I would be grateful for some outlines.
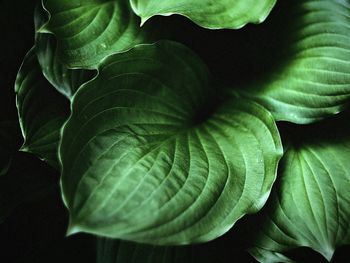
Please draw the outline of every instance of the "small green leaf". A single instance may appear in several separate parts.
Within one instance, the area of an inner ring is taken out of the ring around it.
[[[47,21],[47,15],[46,11],[42,7],[42,5],[38,5],[35,10],[35,16],[34,14],[36,33],[35,45],[39,63],[42,69],[44,75],[49,82],[61,93],[65,96],[70,99],[79,87],[84,83],[93,78],[94,71],[79,69],[69,69],[62,63],[60,59],[56,41],[54,35],[47,33],[38,33],[39,29],[44,25],[45,21]]]
[[[43,0],[43,6],[49,13],[50,17],[48,22],[37,31],[40,33],[53,33],[57,39],[59,56],[63,63],[72,68],[96,68],[102,59],[111,54],[129,49],[135,45],[145,41],[145,30],[140,30],[138,19],[133,13],[127,1],[105,0],[63,0],[59,1],[55,0]]]
[[[61,95],[50,85],[42,74],[35,52],[35,48],[32,48],[25,57],[17,76],[15,86],[17,108],[24,141],[21,150],[32,153],[56,167],[57,167],[57,150],[59,138],[59,131],[65,120],[67,119],[69,107],[68,101]]]
[[[187,48],[174,42],[163,41],[152,45],[141,45],[127,52],[108,57],[100,67],[98,76],[80,88],[73,99],[71,115],[63,130],[59,153],[62,166],[62,184],[63,196],[71,217],[70,233],[82,231],[110,237],[156,244],[183,244],[208,241],[221,235],[230,229],[235,222],[245,214],[257,212],[266,201],[275,178],[277,164],[282,154],[280,138],[272,116],[263,107],[244,99],[239,100],[217,101],[215,87],[211,85],[209,72],[200,60]]]
[[[251,84],[251,89],[245,85],[242,91],[249,97],[253,97],[270,110],[277,120],[284,120],[302,124],[314,122],[331,115],[337,114],[347,106],[350,96],[350,29],[349,25],[350,5],[348,1],[326,0],[317,1],[308,0],[304,1],[287,1],[283,3],[283,14],[270,22],[276,24],[281,23],[286,30],[281,30],[282,36],[276,36],[284,43],[274,43],[272,39],[271,56],[278,51],[282,54],[279,58],[278,64],[271,73],[265,75]],[[275,50],[276,45],[281,50]]]
[[[340,246],[350,244],[349,220],[350,216],[350,164],[349,160],[350,152],[350,142],[349,129],[346,125],[349,115],[341,121],[345,124],[330,122],[328,128],[324,125],[315,126],[306,136],[296,138],[292,143],[281,162],[281,168],[278,182],[269,201],[269,207],[263,212],[263,219],[254,242],[255,246],[260,247],[262,254],[283,253],[291,249],[301,247],[309,247],[323,255],[328,261],[332,259],[335,249]],[[322,132],[323,136],[315,136],[315,131]],[[260,262],[271,262],[260,257]]]
[[[167,15],[177,14],[182,15],[187,17],[200,26],[211,29],[215,29],[226,28],[235,29],[243,27],[246,23],[262,23],[268,15],[275,4],[277,0],[261,0],[259,1],[247,0],[167,0],[161,1],[153,0],[130,0],[133,10],[142,20],[142,25],[147,20],[153,16],[158,15],[169,16]]]

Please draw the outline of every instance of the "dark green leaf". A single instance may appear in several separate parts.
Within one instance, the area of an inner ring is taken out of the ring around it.
[[[257,255],[255,248],[252,254],[261,262],[269,262],[267,255],[274,253],[280,254],[294,248],[303,247],[309,247],[323,255],[326,259],[331,260],[336,248],[350,243],[349,221],[350,215],[350,164],[349,160],[350,152],[350,142],[349,129],[346,125],[349,115],[335,123],[330,121],[326,126],[321,124],[312,128],[307,134],[292,141],[289,149],[282,160],[279,181],[269,201],[270,206],[263,212],[263,223],[259,228],[255,241],[255,246],[259,247],[261,254]],[[324,135],[317,136],[320,132]]]
[[[136,14],[140,16],[143,23],[150,18],[156,15],[168,16],[174,14],[179,14],[187,17],[200,26],[211,29],[228,28],[235,29],[240,28],[248,23],[262,23],[268,15],[275,4],[277,0],[262,0],[258,1],[248,0],[178,0],[166,0],[162,1],[152,0],[130,0],[132,7]]]
[[[270,58],[278,51],[282,54],[279,58],[278,64],[271,73],[267,74],[261,79],[251,84],[251,88],[243,85],[245,95],[256,98],[262,104],[269,109],[277,120],[285,120],[297,123],[310,123],[342,111],[348,103],[350,95],[350,29],[349,25],[350,5],[348,1],[338,0],[308,0],[304,1],[289,1],[284,3],[283,11],[285,15],[269,22],[276,24],[281,23],[284,28],[282,37],[277,35],[276,39],[283,42],[279,45],[272,45],[270,52]],[[278,46],[280,50],[274,50],[274,46]],[[271,44],[276,40],[270,39]],[[269,56],[264,59],[269,61]],[[268,61],[262,62],[268,65]]]
[[[42,69],[44,75],[49,82],[61,93],[70,99],[79,87],[84,83],[93,78],[94,71],[79,69],[69,69],[60,61],[57,45],[55,38],[52,34],[44,33],[36,33],[36,50],[38,58],[39,63]],[[37,32],[40,29],[48,19],[46,11],[42,7],[42,5],[38,5],[35,11],[35,28]]]
[[[220,102],[214,108],[216,91],[210,84],[210,75],[201,61],[189,50],[180,44],[165,41],[152,45],[141,45],[125,53],[117,54],[106,59],[100,68],[98,77],[80,88],[73,100],[72,113],[63,130],[60,148],[60,158],[62,165],[62,183],[64,200],[70,211],[71,217],[70,233],[83,231],[111,237],[157,244],[182,244],[207,241],[216,238],[230,229],[235,222],[245,214],[257,212],[266,201],[275,178],[277,164],[282,152],[279,135],[272,116],[259,105],[244,99]]]
[[[68,101],[53,88],[47,81],[42,74],[35,52],[35,48],[32,48],[25,57],[16,79],[15,87],[17,106],[21,128],[24,139],[24,143],[20,150],[35,154],[52,165],[57,167],[57,151],[60,129],[67,117],[69,108]]]
[[[140,30],[138,18],[133,13],[127,1],[103,0],[63,0],[59,1],[55,0],[43,0],[43,5],[50,15],[49,21],[38,31],[42,33],[50,33],[54,34],[58,42],[58,50],[60,59],[70,68],[82,67],[85,68],[96,68],[103,58],[114,53],[127,50],[136,44],[145,42],[145,30]]]

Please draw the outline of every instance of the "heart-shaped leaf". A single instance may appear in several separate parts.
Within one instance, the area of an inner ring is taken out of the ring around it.
[[[251,84],[252,88],[245,86],[242,90],[247,96],[255,98],[272,112],[277,120],[285,120],[297,123],[309,123],[337,113],[344,109],[350,97],[350,29],[349,25],[350,5],[348,1],[328,0],[315,1],[311,0],[301,1],[289,1],[283,2],[282,14],[269,22],[276,25],[281,24],[284,28],[278,33],[284,36],[276,36],[276,43],[272,41],[271,56],[278,52],[282,54],[278,59],[278,65],[274,68],[273,72],[266,75]],[[276,48],[281,50],[274,50]]]
[[[130,0],[132,8],[137,15],[141,17],[143,23],[153,16],[158,15],[169,16],[167,15],[177,14],[186,16],[200,26],[211,29],[227,28],[236,29],[241,27],[248,23],[262,23],[268,15],[275,4],[277,0],[262,0],[258,1],[250,0],[180,0],[166,0],[162,1],[152,0]]]
[[[104,236],[157,244],[183,244],[211,240],[225,233],[243,214],[257,212],[266,201],[275,178],[277,163],[283,153],[278,132],[272,117],[263,107],[244,99],[223,101],[216,100],[216,87],[210,85],[210,75],[203,63],[187,48],[177,43],[164,41],[153,45],[141,45],[128,52],[114,55],[106,59],[100,67],[98,76],[80,88],[73,99],[72,113],[63,130],[59,153],[62,166],[62,187],[64,199],[71,216],[70,233],[84,231]]]
[[[279,181],[269,201],[270,206],[263,212],[263,223],[259,228],[255,243],[258,249],[254,249],[252,254],[261,262],[270,262],[266,256],[272,253],[280,254],[291,249],[301,247],[308,247],[322,254],[326,259],[331,260],[336,248],[350,243],[349,221],[350,215],[350,164],[349,160],[350,152],[350,143],[349,128],[342,124],[330,122],[327,129],[325,125],[315,126],[305,138],[296,138],[282,160]],[[315,136],[315,130],[324,132],[323,136]],[[342,119],[343,123],[347,123],[348,118]],[[280,262],[290,262],[285,259]]]
[[[60,59],[69,67],[74,68],[80,67],[87,68],[96,68],[102,59],[113,53],[127,50],[136,44],[145,42],[145,31],[140,29],[138,19],[133,13],[127,1],[105,0],[63,0],[59,1],[55,0],[43,0],[43,6],[49,13],[49,21],[38,31],[44,33],[52,33],[56,36],[58,43],[58,50]]]
[[[82,69],[68,69],[67,66],[62,63],[60,59],[56,41],[54,36],[52,34],[44,33],[36,33],[35,45],[39,63],[42,69],[44,75],[49,82],[61,93],[65,96],[70,99],[79,87],[84,83],[93,78],[94,73],[95,71],[86,70]],[[36,32],[44,25],[47,20],[47,15],[46,11],[42,7],[42,5],[38,5],[35,10],[35,26]]]
[[[17,75],[15,87],[17,106],[21,128],[24,139],[24,143],[20,150],[32,153],[56,167],[57,165],[57,150],[59,138],[59,131],[65,120],[67,119],[69,107],[68,101],[53,88],[46,80],[41,71],[35,52],[35,48],[32,48],[25,57],[22,65]]]

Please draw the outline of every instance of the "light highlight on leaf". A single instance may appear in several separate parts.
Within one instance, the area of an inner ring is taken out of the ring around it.
[[[143,25],[144,22],[153,16],[158,15],[169,16],[167,15],[177,14],[182,15],[187,17],[200,26],[211,29],[215,29],[226,28],[235,29],[243,27],[246,23],[261,23],[266,18],[276,2],[276,0],[259,0],[261,1],[250,0],[169,0],[160,1],[154,0],[130,0],[132,8],[137,15],[141,17]]]

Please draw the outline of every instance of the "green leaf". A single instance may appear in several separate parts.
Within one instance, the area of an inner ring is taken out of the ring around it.
[[[72,96],[81,85],[91,79],[92,79],[95,71],[86,70],[80,69],[69,69],[61,62],[55,38],[52,34],[44,33],[36,33],[35,44],[39,63],[42,69],[44,75],[49,82],[61,93],[65,96],[70,99]],[[35,10],[35,28],[37,32],[44,25],[47,20],[47,15],[46,11],[42,7],[42,5],[38,5]]]
[[[256,247],[254,247],[249,250],[249,251],[252,256],[258,261],[260,262],[273,263],[282,263],[280,262],[287,263],[296,263],[296,262],[284,256],[283,254],[276,252],[271,251]]]
[[[273,44],[271,50],[271,58],[273,53],[281,52],[278,63],[272,72],[252,84],[250,89],[246,85],[242,90],[246,96],[255,97],[259,102],[270,110],[277,120],[284,120],[302,124],[314,122],[326,117],[340,112],[347,106],[350,95],[350,42],[350,29],[349,25],[350,5],[348,1],[326,0],[317,1],[308,0],[304,1],[290,1],[283,3],[283,15],[274,20],[269,21],[273,24],[282,24],[284,29],[282,37],[277,35],[276,39],[282,43]],[[267,60],[265,64],[270,64]],[[277,47],[277,50],[272,50]]]
[[[336,248],[340,246],[350,244],[349,220],[350,216],[350,164],[349,160],[350,152],[350,142],[349,129],[346,125],[349,115],[338,123],[330,122],[327,127],[323,125],[315,126],[306,136],[295,138],[282,160],[278,183],[269,202],[269,207],[263,212],[263,219],[254,241],[255,246],[262,248],[262,253],[283,253],[291,249],[302,247],[309,247],[323,255],[327,260],[331,260]],[[323,136],[316,136],[315,131],[322,132]],[[259,262],[271,262],[266,259]]]
[[[136,44],[143,43],[146,39],[145,34],[145,30],[141,30],[138,24],[138,18],[133,13],[127,1],[103,0],[63,0],[59,1],[55,0],[43,0],[43,5],[50,15],[49,21],[42,27],[38,31],[42,33],[53,33],[57,39],[59,56],[64,64],[71,68],[96,68],[102,59],[113,53],[124,51],[132,47]]]
[[[53,88],[47,81],[42,74],[35,52],[35,48],[32,48],[25,57],[17,76],[15,86],[17,108],[22,132],[24,139],[24,143],[21,148],[22,151],[33,153],[57,168],[57,152],[59,137],[59,131],[65,120],[67,119],[69,107],[68,101]]]
[[[275,4],[277,0],[263,0],[259,1],[247,0],[219,0],[215,1],[211,0],[166,0],[162,1],[152,0],[130,0],[131,6],[136,14],[141,17],[143,23],[153,16],[158,15],[168,16],[174,14],[178,14],[187,17],[200,26],[211,29],[215,29],[226,28],[235,29],[243,27],[246,23],[262,23],[268,15]]]
[[[18,150],[20,141],[20,136],[19,125],[17,121],[1,121],[0,124],[0,176],[6,174],[11,164],[13,154]]]
[[[247,100],[216,101],[217,88],[210,85],[210,74],[202,62],[187,48],[174,42],[163,41],[152,45],[141,45],[127,52],[111,56],[100,66],[97,78],[81,87],[73,98],[72,113],[63,130],[59,153],[62,166],[62,189],[65,202],[70,211],[71,221],[69,233],[82,231],[110,237],[155,244],[183,244],[208,241],[221,235],[230,229],[235,222],[245,214],[257,212],[266,201],[275,178],[277,163],[282,154],[280,138],[272,116],[263,107]]]

